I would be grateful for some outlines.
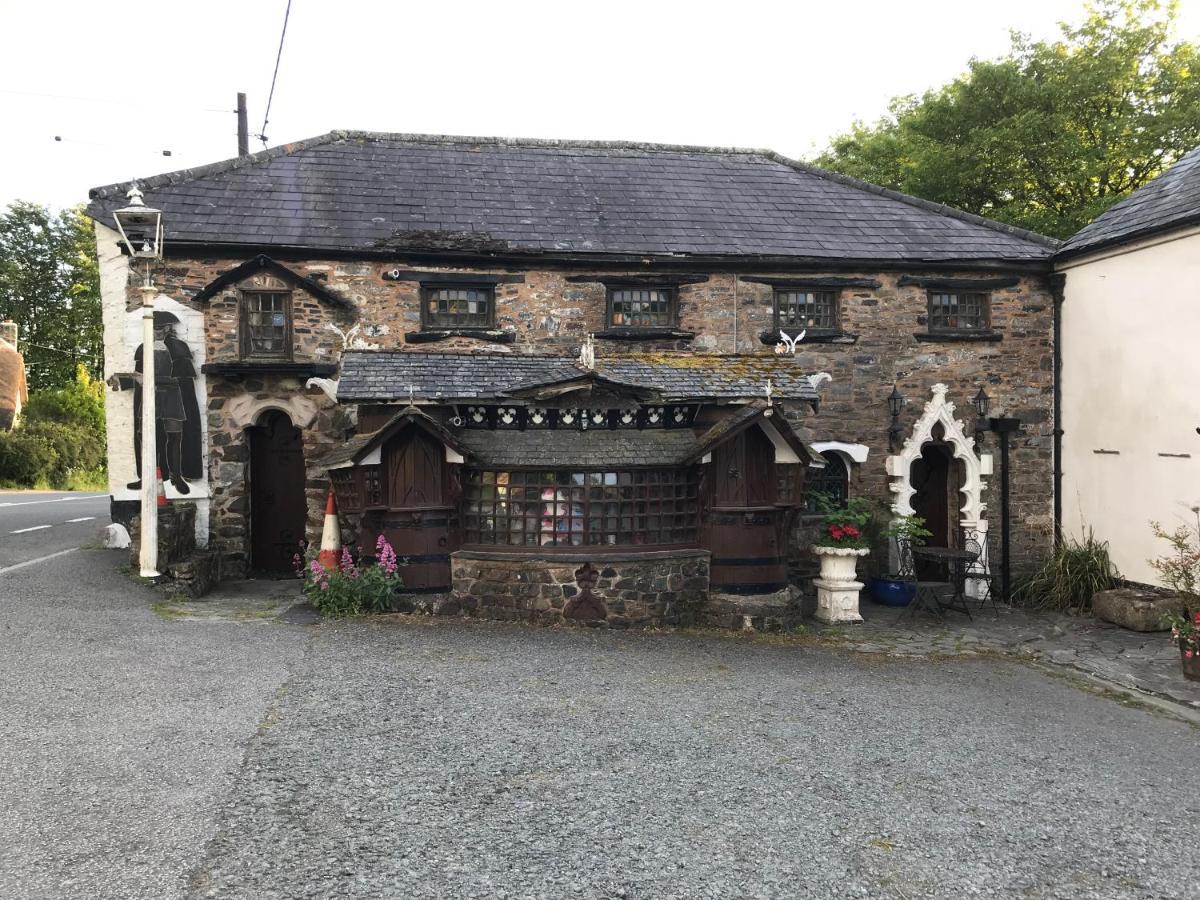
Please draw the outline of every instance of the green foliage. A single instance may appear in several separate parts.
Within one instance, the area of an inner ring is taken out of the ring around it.
[[[99,379],[94,379],[82,363],[76,367],[75,380],[62,387],[33,394],[22,411],[22,420],[29,423],[52,422],[78,425],[90,429],[103,437],[105,429],[104,385]]]
[[[394,594],[402,585],[397,558],[393,549],[381,534],[376,543],[377,558],[374,563],[354,559],[349,547],[343,547],[338,568],[328,569],[318,561],[315,549],[310,547],[306,555],[297,554],[295,558],[297,573],[302,577],[304,593],[311,603],[324,615],[331,617],[343,617],[390,611]]]
[[[1080,25],[1061,24],[1061,40],[1033,42],[1014,32],[1010,53],[997,61],[972,60],[966,73],[947,85],[922,95],[894,98],[889,115],[872,125],[856,121],[848,132],[834,138],[815,164],[841,173],[1053,236],[1066,238],[1117,201],[1143,185],[1200,142],[1200,50],[1188,42],[1171,42],[1177,4],[1148,0],[1098,0]]]
[[[907,540],[912,547],[920,547],[925,545],[928,538],[932,536],[932,532],[925,528],[925,519],[915,515],[906,515],[895,518],[883,533],[890,538],[900,540]]]
[[[78,365],[84,365],[93,377],[101,376],[103,365],[103,340],[98,268],[93,227],[79,207],[56,214],[37,204],[16,201],[0,214],[0,319],[11,319],[19,325],[18,342],[27,365],[27,376],[31,391],[43,391],[70,385]]]
[[[1164,585],[1179,594],[1189,609],[1200,609],[1200,509],[1195,509],[1196,526],[1182,525],[1169,533],[1157,522],[1152,522],[1151,526],[1155,536],[1168,542],[1172,550],[1164,556],[1149,561],[1150,566],[1155,569]]]
[[[870,547],[870,538],[867,532],[874,518],[873,503],[865,498],[851,498],[841,502],[830,495],[818,492],[812,495],[815,508],[823,517],[822,525],[816,540],[817,545],[822,546],[865,549]]]
[[[58,466],[58,455],[51,445],[38,436],[22,430],[8,432],[0,431],[0,484],[8,484],[20,487],[32,487],[48,480],[49,472]]]
[[[103,384],[93,378],[81,363],[77,368],[75,380],[65,386],[34,395],[22,412],[17,430],[5,435],[0,433],[0,482],[23,487],[49,487],[74,490],[103,488],[107,482]]]
[[[1013,605],[1078,613],[1090,610],[1094,593],[1115,588],[1120,577],[1111,559],[1107,542],[1097,540],[1090,528],[1083,540],[1064,539],[1048,562],[1037,572],[1015,587],[1012,593]]]

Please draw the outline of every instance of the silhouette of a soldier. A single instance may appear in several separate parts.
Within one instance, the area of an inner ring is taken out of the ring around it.
[[[154,344],[156,439],[156,461],[164,476],[180,494],[191,493],[187,480],[200,480],[203,473],[201,448],[200,415],[195,392],[196,372],[190,348],[184,341],[175,336],[174,326],[179,324],[178,318],[170,312],[154,311]],[[116,390],[133,388],[135,463],[138,479],[126,486],[131,489],[140,489],[142,476],[142,381],[144,345],[139,345],[134,354],[135,372],[115,374],[108,382]]]

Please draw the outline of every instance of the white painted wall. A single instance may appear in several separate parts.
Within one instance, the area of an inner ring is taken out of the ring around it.
[[[97,221],[95,225],[101,293],[105,361],[104,374],[106,382],[113,374],[134,372],[134,354],[142,339],[142,315],[140,307],[130,308],[126,289],[130,275],[130,259],[120,252],[119,237],[116,231]],[[139,500],[140,493],[126,486],[137,478],[134,458],[133,391],[113,391],[106,385],[107,456],[110,494],[116,500]],[[205,360],[204,315],[162,294],[155,298],[155,308],[175,314],[180,321],[175,334],[190,345],[198,375],[195,381],[198,408],[201,413],[202,456],[207,474],[208,446],[206,379],[198,371]],[[185,498],[196,503],[196,534],[199,547],[208,544],[209,486],[206,477],[203,481],[190,483],[191,491]],[[164,486],[169,501],[182,497],[168,481]]]
[[[1066,535],[1079,537],[1089,525],[1108,544],[1123,577],[1143,583],[1158,583],[1147,560],[1165,553],[1168,545],[1152,536],[1149,522],[1156,519],[1169,529],[1196,519],[1192,509],[1200,505],[1200,300],[1200,229],[1188,229],[1059,266],[1067,275],[1062,317],[1063,523]]]

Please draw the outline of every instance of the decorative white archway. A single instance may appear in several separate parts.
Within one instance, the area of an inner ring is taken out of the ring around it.
[[[973,439],[967,436],[962,422],[954,417],[955,405],[946,399],[947,385],[939,383],[932,387],[932,397],[925,405],[922,415],[915,424],[900,453],[887,458],[886,470],[891,480],[889,486],[895,497],[892,507],[896,516],[913,515],[912,499],[916,491],[911,482],[912,465],[921,455],[922,448],[933,439],[934,426],[941,424],[945,441],[951,445],[954,457],[962,462],[964,468],[963,501],[960,513],[960,527],[978,532],[985,556],[975,564],[985,572],[988,568],[986,554],[988,526],[982,494],[986,487],[985,477],[992,475],[993,463],[991,454],[976,456]]]

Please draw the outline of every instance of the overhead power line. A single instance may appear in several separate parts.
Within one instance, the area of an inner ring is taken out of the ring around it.
[[[264,115],[263,125],[258,137],[266,147],[268,141],[266,131],[276,83],[288,22],[290,15],[291,0],[287,0],[287,3],[276,60]]]

